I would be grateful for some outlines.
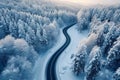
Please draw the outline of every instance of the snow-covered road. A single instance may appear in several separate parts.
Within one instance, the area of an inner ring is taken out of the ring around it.
[[[56,69],[57,76],[59,79],[60,80],[79,80],[81,79],[77,77],[72,73],[71,68],[72,62],[71,55],[76,53],[78,49],[79,44],[81,40],[87,37],[88,33],[89,32],[85,31],[81,33],[79,33],[76,29],[77,26],[76,25],[72,27],[68,30],[68,34],[70,35],[71,39],[71,43],[70,44],[66,49],[60,56],[57,62]],[[83,80],[82,77],[81,80]]]
[[[57,78],[58,76],[59,80],[80,80],[72,74],[71,69],[71,65],[72,61],[71,56],[73,54],[77,51],[79,43],[81,40],[87,37],[87,32],[84,32],[80,34],[76,29],[76,25],[72,27],[68,30],[68,34],[69,34],[71,38],[71,42],[70,44],[63,53],[62,53],[57,62],[56,68],[57,74]],[[66,40],[64,35],[62,31],[62,30],[61,28],[60,36],[56,44],[57,45],[53,45],[55,46],[53,47],[45,53],[41,55],[40,56],[37,62],[36,63],[36,64],[33,70],[34,70],[35,75],[34,76],[34,80],[46,80],[45,71],[46,66],[51,56],[64,44]]]
[[[60,35],[60,36],[56,44],[49,50],[45,53],[41,55],[40,56],[37,62],[36,63],[36,64],[33,70],[34,70],[35,75],[34,76],[34,80],[46,80],[45,71],[46,66],[50,58],[61,46],[65,43],[66,39],[62,31],[62,30],[61,28]]]

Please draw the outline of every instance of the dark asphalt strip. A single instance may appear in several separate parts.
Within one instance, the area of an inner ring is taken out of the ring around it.
[[[56,71],[56,63],[58,58],[63,51],[67,48],[71,41],[71,39],[67,32],[67,30],[71,27],[77,23],[75,23],[73,24],[68,26],[63,29],[63,32],[66,38],[66,41],[63,46],[56,51],[52,56],[49,61],[46,68],[46,80],[57,80]]]

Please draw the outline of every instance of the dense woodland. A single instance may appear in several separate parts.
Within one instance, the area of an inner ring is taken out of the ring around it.
[[[75,15],[77,13],[73,10],[69,8],[58,7],[56,6],[43,1],[35,0],[36,1],[28,0],[0,0],[0,80],[33,80],[33,69],[35,62],[38,58],[40,54],[43,54],[54,45],[57,40],[59,36],[60,28],[64,27],[71,24],[72,23],[76,22],[77,19]]]
[[[73,67],[72,69],[74,74],[79,75],[80,75],[84,74],[85,80],[120,80],[120,6],[103,6],[87,8],[81,7],[79,11],[78,12],[72,8],[54,5],[52,3],[40,0],[0,0],[0,80],[33,80],[33,68],[37,59],[38,59],[39,55],[43,54],[52,47],[54,46],[54,45],[57,41],[59,39],[60,29],[74,23],[77,23],[77,29],[80,33],[86,30],[88,30],[89,31],[87,39],[81,41],[79,46],[79,50],[75,54],[73,62]]]
[[[76,53],[73,63],[73,72],[77,75],[79,75],[85,73],[85,80],[119,80],[120,78],[119,70],[120,64],[120,7],[118,6],[114,7],[112,6],[110,7],[103,7],[93,8],[83,9],[78,12],[78,26],[77,30],[81,32],[85,30],[89,30],[89,33],[88,38],[80,43],[79,49],[78,53]]]

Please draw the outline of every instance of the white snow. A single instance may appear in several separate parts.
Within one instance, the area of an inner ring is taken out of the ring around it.
[[[60,80],[81,80],[79,79],[83,80],[83,79],[82,75],[78,76],[78,77],[74,75],[71,69],[72,67],[72,59],[73,61],[72,57],[75,56],[72,54],[75,54],[78,50],[79,45],[80,41],[86,38],[88,34],[88,33],[89,32],[85,31],[81,33],[78,32],[76,28],[77,26],[76,25],[74,26],[68,30],[68,32],[71,38],[71,43],[70,44],[66,49],[60,56],[57,62],[56,68],[57,76],[59,79]]]
[[[41,53],[42,55],[41,54],[38,60],[35,65],[34,70],[33,68],[35,75],[34,76],[34,80],[45,80],[46,79],[45,76],[45,69],[48,62],[51,56],[64,44],[66,40],[64,35],[62,31],[62,29],[61,27],[60,36],[56,44],[49,50],[45,53]]]

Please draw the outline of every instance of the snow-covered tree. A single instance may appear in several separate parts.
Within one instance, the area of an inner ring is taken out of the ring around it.
[[[113,75],[113,80],[120,80],[120,66],[115,73]]]
[[[13,37],[9,35],[7,36],[3,39],[0,40],[0,72],[1,76],[0,74],[0,79],[4,80],[8,80],[10,79],[14,80],[18,79],[16,80],[22,80],[20,79],[24,80],[28,79],[31,80],[32,78],[31,79],[33,72],[32,74],[32,70],[34,66],[35,62],[38,58],[38,54],[37,53],[32,46],[29,45],[25,40],[21,39],[16,39]]]
[[[20,79],[24,80],[29,79],[29,80],[33,80],[33,76],[31,75],[33,75],[32,70],[32,66],[31,62],[26,59],[26,58],[18,56],[14,57],[11,57],[8,62],[6,67],[2,73],[0,78],[3,80],[10,80],[8,79],[15,80],[22,80]]]
[[[109,54],[108,53],[108,52],[113,45],[113,44],[117,39],[120,35],[120,29],[119,25],[113,26],[115,25],[111,25],[111,26],[108,33],[106,35],[105,40],[102,47],[103,49],[104,56],[105,55]]]
[[[25,27],[24,24],[24,22],[20,20],[19,20],[17,24],[18,24],[18,35],[19,33],[18,37],[21,38],[25,38],[26,35],[24,27]]]
[[[110,70],[115,71],[119,66],[120,68],[120,61],[119,63],[120,59],[120,39],[118,37],[118,40],[113,44],[115,44],[110,50],[108,53],[107,60],[108,64],[107,62],[107,66]]]
[[[100,22],[96,23],[98,24],[92,23],[94,26],[92,27],[91,25],[91,30],[90,34],[94,33],[98,35],[97,38],[97,44],[98,46],[102,46],[105,39],[105,37],[108,32],[108,30],[110,25],[107,21],[103,23],[98,23]]]
[[[92,17],[91,12],[91,10],[83,9],[79,11],[77,15],[78,17],[78,24],[79,30],[84,30],[89,28],[89,24],[91,20],[91,15]]]
[[[86,75],[86,80],[95,80],[95,78],[98,74],[100,70],[101,65],[100,61],[101,55],[101,51],[99,47],[95,46],[92,50],[90,54],[91,60],[90,58],[90,62],[88,64]]]
[[[120,15],[120,9],[116,10],[113,16],[113,21],[118,22],[120,21],[120,17],[119,19]]]
[[[84,72],[85,62],[86,64],[86,59],[87,55],[86,46],[84,45],[85,46],[81,46],[79,51],[76,55],[74,61],[73,68],[73,72],[77,75],[78,75],[83,72]]]
[[[42,31],[46,31],[46,34],[42,34],[45,35],[50,36],[52,37],[48,37],[49,42],[50,41],[53,40],[51,41],[55,40],[55,36],[56,38],[59,33],[59,29],[57,25],[59,25],[55,22],[57,21],[54,21],[48,25],[45,25],[44,29],[46,29]],[[44,39],[45,39],[45,38],[44,37]]]

